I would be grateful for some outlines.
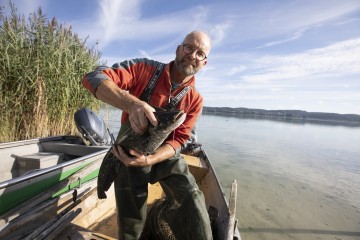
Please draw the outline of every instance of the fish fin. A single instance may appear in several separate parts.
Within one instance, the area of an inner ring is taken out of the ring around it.
[[[125,140],[129,135],[130,134],[126,134],[122,136],[117,142],[117,144],[119,144]]]
[[[106,191],[97,191],[98,199],[106,199],[107,197],[106,193],[104,192]]]
[[[97,185],[97,194],[99,199],[104,199],[107,197],[105,193],[110,187],[115,180],[117,176],[116,168],[119,161],[110,149],[106,155],[105,156],[100,167],[98,176]]]

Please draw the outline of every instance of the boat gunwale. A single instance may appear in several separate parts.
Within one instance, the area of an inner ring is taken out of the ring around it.
[[[206,161],[209,166],[210,169],[211,167],[211,171],[214,175],[216,182],[217,185],[221,192],[223,197],[222,198],[226,204],[227,207],[229,207],[228,201],[226,199],[226,195],[219,181],[219,179],[213,166],[212,165],[210,160],[205,150],[203,149],[201,149],[201,153],[203,154],[202,158],[207,160]]]
[[[21,146],[28,145],[35,143],[40,143],[50,141],[66,139],[72,139],[70,138],[82,140],[82,138],[76,135],[59,135],[57,136],[48,137],[40,138],[35,138],[31,139],[23,140],[8,142],[4,142],[0,143],[0,149],[3,149],[8,148]]]
[[[206,151],[201,146],[200,150],[199,157],[204,159],[208,165],[209,170],[207,174],[211,174],[215,175],[213,180],[217,186],[214,188],[216,188],[220,191],[221,195],[220,199],[219,200],[223,203],[219,203],[225,208],[225,212],[221,212],[223,213],[219,215],[221,220],[217,222],[218,226],[222,229],[222,234],[213,237],[220,237],[224,235],[224,240],[228,232],[229,222],[230,218],[229,203],[226,197],[226,195],[219,181],[219,179],[208,155]]]

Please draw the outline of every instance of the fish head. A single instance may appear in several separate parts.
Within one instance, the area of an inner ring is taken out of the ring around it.
[[[158,122],[158,126],[155,128],[159,131],[160,130],[169,131],[169,133],[174,130],[182,124],[186,118],[186,113],[182,110],[162,110],[154,112],[154,114]]]

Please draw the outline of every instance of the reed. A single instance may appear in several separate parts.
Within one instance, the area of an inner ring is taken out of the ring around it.
[[[74,112],[82,107],[89,107],[95,110],[99,109],[99,102],[85,91],[81,84],[81,78],[99,64],[101,55],[94,47],[88,48],[85,40],[80,39],[77,34],[72,31],[71,26],[60,25],[55,18],[47,20],[41,9],[27,17],[18,15],[14,4],[9,3],[9,13],[5,15],[4,6],[0,10],[0,122],[0,142],[19,140],[62,134],[73,134],[76,130],[73,119]]]

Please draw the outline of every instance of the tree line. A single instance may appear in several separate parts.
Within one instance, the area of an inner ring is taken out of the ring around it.
[[[255,109],[239,107],[240,108],[220,107],[206,107],[206,105],[203,109],[203,114],[229,114],[245,116],[254,117],[272,118],[295,119],[309,120],[330,121],[360,122],[360,115],[354,114],[342,114],[332,113],[314,112],[310,112],[299,110],[273,110]]]

